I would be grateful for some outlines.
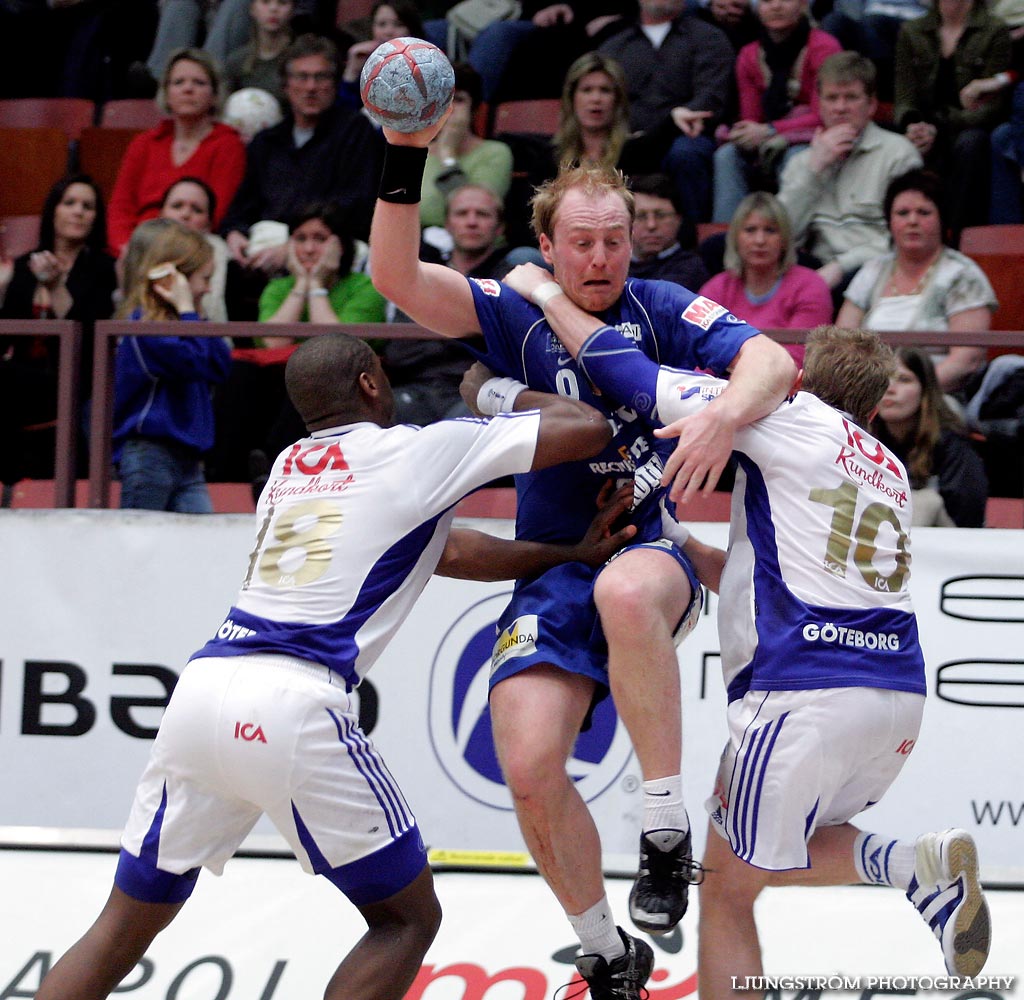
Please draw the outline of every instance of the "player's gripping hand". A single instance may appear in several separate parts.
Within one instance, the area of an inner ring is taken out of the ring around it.
[[[551,272],[531,262],[526,262],[513,267],[501,282],[529,301],[533,301],[533,292],[543,284],[553,283],[553,278]]]
[[[576,544],[573,561],[579,561],[596,568],[601,565],[636,536],[637,530],[635,525],[629,524],[613,532],[613,524],[630,509],[633,501],[633,484],[628,482],[608,497],[609,489],[603,490],[598,499],[599,509],[583,539]]]
[[[484,383],[495,377],[493,372],[481,362],[477,361],[468,368],[463,377],[460,387],[460,393],[464,402],[474,416],[485,416],[478,407],[478,399],[480,390]]]
[[[408,133],[403,133],[385,126],[381,129],[385,139],[389,144],[399,146],[412,146],[426,148],[437,136],[452,113],[453,105],[449,107],[437,122],[419,131]]]
[[[671,484],[669,495],[672,502],[685,504],[699,493],[709,495],[714,489],[730,457],[733,447],[734,427],[716,401],[697,413],[679,419],[654,432],[657,437],[679,439],[676,448],[666,462],[661,484],[667,486]]]

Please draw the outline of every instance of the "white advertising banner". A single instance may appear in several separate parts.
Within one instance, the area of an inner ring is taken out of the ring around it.
[[[203,872],[192,899],[119,988],[117,995],[139,1000],[285,1000],[319,997],[340,959],[365,930],[357,911],[325,880],[304,876],[295,861],[240,859],[229,862],[221,879]],[[984,977],[967,984],[946,978],[939,945],[900,891],[866,887],[767,889],[757,907],[767,976],[773,977],[769,1000],[869,1000],[881,994],[950,1000],[1013,1000],[1024,972],[1024,893],[1001,889],[988,894],[995,934]],[[434,879],[445,919],[405,1000],[549,1000],[560,986],[574,982],[576,941],[554,898],[537,875],[442,873]],[[6,904],[0,911],[0,1000],[32,997],[46,971],[91,923],[107,895],[115,856],[0,850],[0,879]],[[699,893],[679,928],[663,938],[648,938],[655,952],[655,969],[648,983],[650,1000],[697,1000],[696,941]],[[613,912],[624,922],[629,881],[612,878],[607,889]],[[579,997],[579,985],[572,985],[566,994]]]
[[[1,511],[0,516],[0,761],[0,826],[6,839],[45,843],[54,828],[106,832],[108,841],[119,832],[169,691],[186,658],[219,626],[244,575],[254,526],[250,516],[193,516],[91,511]],[[1021,737],[1024,705],[1024,535],[1022,531],[918,529],[915,533],[912,587],[928,666],[929,703],[919,744],[908,748],[907,767],[885,800],[862,817],[866,827],[908,838],[923,830],[960,826],[976,833],[987,881],[1024,882],[1024,756]],[[494,636],[493,623],[511,587],[434,579],[361,691],[361,715],[414,807],[434,860],[476,861],[480,854],[516,866],[524,849],[493,752],[486,702],[487,661]],[[609,869],[627,871],[634,865],[640,810],[640,775],[625,732],[606,700],[577,746],[569,768],[599,822]],[[680,651],[684,701],[685,791],[699,849],[704,837],[700,803],[709,792],[726,732],[713,597],[708,612]],[[700,524],[693,527],[704,540],[724,545],[726,525]],[[509,533],[508,522],[478,522],[483,529]],[[260,839],[273,832],[261,824]]]

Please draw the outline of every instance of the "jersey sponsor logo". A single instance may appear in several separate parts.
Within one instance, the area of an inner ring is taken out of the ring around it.
[[[642,333],[641,326],[636,323],[623,322],[625,323],[617,324],[614,328],[622,335],[638,344],[642,341]]]
[[[902,741],[898,747],[897,747],[895,752],[900,755],[907,756],[911,753],[916,743],[916,739],[907,739]]]
[[[226,619],[219,628],[216,634],[217,639],[233,640],[247,637],[256,634],[254,630],[237,624],[230,619]]]
[[[320,476],[314,476],[303,482],[297,483],[282,479],[276,479],[266,487],[266,499],[268,504],[275,505],[288,498],[303,497],[315,497],[323,495],[335,495],[343,492],[354,483],[354,475],[350,473],[343,479],[324,479]]]
[[[492,651],[492,660],[491,673],[496,672],[509,658],[531,655],[536,652],[536,642],[538,630],[537,615],[527,615],[516,619],[511,625],[499,634]]]
[[[471,278],[477,285],[484,294],[490,297],[499,297],[501,293],[501,284],[494,279],[486,278]]]
[[[723,386],[715,385],[692,385],[680,384],[675,387],[679,399],[684,400],[696,395],[703,401],[710,401],[716,398],[721,393]]]
[[[682,318],[706,331],[710,328],[717,319],[727,314],[728,310],[723,306],[703,296],[697,296],[682,313]]]
[[[495,644],[496,621],[512,595],[508,591],[487,597],[458,614],[441,641],[431,663],[428,723],[432,748],[444,772],[456,787],[470,799],[505,813],[514,809],[494,749],[487,695],[492,651]],[[577,739],[567,770],[584,800],[589,802],[600,796],[617,780],[630,761],[632,750],[625,727],[619,724],[611,699],[606,697],[595,710],[591,728]]]
[[[847,446],[840,453],[837,463],[845,466],[855,453],[882,470],[892,473],[902,482],[905,478],[903,470],[898,462],[877,439],[868,434],[844,417],[843,424],[847,437]],[[854,478],[866,478],[862,472],[851,473]],[[868,483],[868,485],[876,485],[876,480]]]
[[[900,647],[900,636],[897,632],[888,633],[867,631],[836,625],[830,622],[822,624],[811,622],[804,625],[802,635],[805,641],[841,645],[854,648],[864,648],[870,650],[887,650],[898,651]]]
[[[311,476],[320,475],[329,469],[333,471],[348,471],[349,467],[338,442],[321,443],[305,446],[300,442],[292,446],[283,466],[283,474],[287,476],[295,472],[299,474]]]
[[[260,742],[265,744],[268,742],[261,726],[251,723],[244,723],[236,721],[234,728],[234,738],[249,742]]]

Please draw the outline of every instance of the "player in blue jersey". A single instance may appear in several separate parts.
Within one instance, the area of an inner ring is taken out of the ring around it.
[[[771,414],[738,432],[735,441],[739,469],[732,510],[729,555],[672,531],[697,565],[701,578],[721,594],[719,628],[728,696],[730,733],[708,808],[711,821],[704,863],[709,874],[701,893],[699,964],[702,997],[723,1000],[734,995],[736,978],[763,975],[753,904],[766,885],[870,883],[901,887],[939,940],[949,974],[976,976],[987,958],[991,939],[990,914],[979,884],[976,845],[963,829],[924,834],[913,843],[859,830],[848,820],[884,795],[916,743],[926,691],[923,658],[909,592],[911,501],[907,470],[865,430],[895,370],[894,353],[872,333],[825,328],[816,329],[808,342],[802,391]],[[577,308],[539,267],[521,267],[506,278],[521,294],[545,300],[548,320],[593,382],[619,403],[632,404],[654,422],[671,424],[711,404],[725,384],[706,375],[657,366],[620,334]]]
[[[694,879],[688,820],[682,798],[679,667],[673,638],[685,630],[699,591],[687,561],[662,535],[657,500],[667,470],[674,478],[673,493],[682,500],[714,485],[729,456],[734,429],[774,409],[792,383],[796,370],[786,351],[714,303],[672,283],[629,280],[633,202],[619,174],[599,169],[568,170],[542,189],[534,200],[534,223],[542,253],[574,303],[621,329],[654,359],[733,374],[721,403],[687,421],[670,463],[648,424],[631,408],[611,406],[595,392],[546,324],[542,310],[495,281],[474,281],[419,260],[418,191],[431,128],[408,136],[385,130],[389,145],[371,237],[371,272],[378,289],[421,325],[453,337],[482,331],[486,341],[486,362],[499,379],[480,393],[489,413],[501,408],[505,390],[516,382],[590,402],[607,412],[615,430],[611,445],[598,457],[518,479],[517,537],[557,540],[585,521],[607,478],[633,483],[637,543],[598,573],[572,565],[518,582],[511,603],[499,621],[501,633],[492,664],[490,704],[496,747],[527,846],[581,941],[583,955],[576,963],[595,996],[636,998],[654,960],[648,945],[617,929],[604,891],[599,835],[592,817],[565,771],[567,759],[594,700],[610,688],[637,753],[644,779],[640,873],[630,898],[633,923],[655,933],[669,931],[685,912],[687,884]]]
[[[264,811],[270,817],[306,871],[325,876],[357,906],[369,929],[339,966],[323,994],[330,1000],[397,1000],[405,995],[437,930],[441,916],[416,819],[376,748],[360,727],[352,692],[400,625],[432,573],[475,579],[504,579],[582,558],[598,566],[634,533],[631,527],[612,533],[609,524],[629,504],[617,498],[595,521],[584,543],[570,547],[514,542],[464,530],[450,531],[458,499],[495,478],[601,451],[611,434],[605,418],[584,403],[534,392],[520,393],[514,412],[496,418],[443,421],[426,427],[392,426],[394,397],[378,358],[363,341],[333,333],[301,344],[286,364],[286,387],[310,434],[278,456],[257,507],[259,530],[239,596],[216,634],[185,666],[166,711],[123,835],[114,887],[97,921],[43,979],[36,1000],[83,1000],[108,996],[187,901],[202,866],[218,874]]]

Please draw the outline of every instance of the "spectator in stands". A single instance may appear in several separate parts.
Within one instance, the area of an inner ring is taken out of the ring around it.
[[[870,60],[855,52],[840,52],[827,58],[817,73],[822,127],[814,132],[809,148],[793,156],[784,168],[778,197],[791,219],[794,242],[819,261],[818,272],[836,295],[865,260],[886,251],[889,237],[882,204],[891,179],[921,165],[921,156],[908,139],[881,128],[871,120],[876,108],[875,88],[876,72]]]
[[[383,322],[385,318],[385,302],[365,273],[353,273],[352,267],[356,252],[356,242],[333,206],[320,204],[309,207],[296,218],[291,230],[286,263],[289,275],[270,280],[259,301],[259,321],[269,323],[354,323]],[[295,342],[292,338],[264,336],[266,346],[282,346]]]
[[[381,43],[400,37],[424,38],[424,26],[418,10],[409,0],[377,0],[371,9],[371,36],[368,40],[358,41],[348,48],[339,86],[339,100],[348,107],[362,108],[362,101],[359,89],[360,76],[367,58]]]
[[[685,220],[675,187],[667,174],[633,176],[629,185],[634,197],[635,211],[632,233],[633,250],[629,270],[630,277],[672,281],[692,290],[700,288],[708,278],[703,261],[693,249],[693,227]],[[686,232],[686,247],[680,237]]]
[[[219,65],[224,65],[232,52],[246,44],[249,31],[249,7],[251,0],[161,0],[161,13],[154,44],[145,67],[152,78],[159,79],[164,71],[169,54],[178,48],[201,45]],[[317,5],[313,0],[296,0],[295,9],[305,15],[313,14]]]
[[[10,271],[0,317],[7,319],[53,318],[73,320],[83,324],[83,345],[78,381],[80,403],[88,399],[91,386],[93,322],[111,317],[116,280],[113,260],[106,252],[107,239],[103,198],[96,184],[85,175],[72,175],[58,182],[50,191],[40,213],[40,238],[35,250],[16,259]],[[0,429],[0,482],[13,483],[24,477],[52,478],[58,387],[58,346],[52,337],[19,337],[0,342],[0,396],[4,399]],[[85,433],[80,434],[78,454],[85,459]]]
[[[684,0],[639,0],[640,18],[600,46],[601,51],[617,60],[623,67],[629,90],[631,127],[636,131],[648,132],[665,127],[669,118],[679,131],[662,162],[647,165],[647,172],[663,170],[672,177],[688,218],[695,223],[710,219],[712,195],[712,160],[715,147],[713,136],[729,100],[734,52],[722,31],[684,12]]]
[[[312,202],[331,202],[347,215],[356,238],[367,237],[383,150],[383,139],[365,116],[352,109],[336,106],[337,48],[327,39],[303,34],[288,49],[285,58],[285,90],[289,109],[284,121],[258,134],[247,146],[245,176],[221,226],[234,261],[229,270],[228,309],[232,320],[256,318],[258,297],[268,278],[284,270],[288,248],[286,223]],[[283,234],[260,250],[250,246],[252,227],[262,221],[275,221]]]
[[[306,207],[294,220],[288,242],[287,275],[270,280],[259,299],[259,322],[268,324],[324,323],[383,323],[387,305],[366,274],[352,270],[358,246],[341,213],[332,205],[314,204]],[[297,341],[291,336],[264,335],[257,339],[257,349],[236,351],[231,373],[217,400],[217,438],[211,462],[213,476],[221,480],[244,481],[269,468],[269,459],[302,432],[302,422],[288,399],[284,383],[284,365]]]
[[[615,60],[601,52],[593,51],[581,56],[569,67],[562,90],[559,125],[552,139],[555,160],[550,176],[554,176],[556,164],[590,164],[616,166],[629,137],[629,105],[626,80],[622,68]]]
[[[877,89],[880,99],[887,102],[892,100],[897,39],[903,25],[920,17],[930,9],[932,0],[838,0],[828,12],[819,18],[820,28],[837,38],[843,49],[859,52],[873,61],[877,72]]]
[[[512,173],[512,152],[504,142],[483,139],[473,132],[473,118],[481,102],[481,84],[479,75],[471,66],[456,63],[455,68],[455,89],[450,117],[430,146],[423,177],[420,207],[421,226],[443,226],[445,221],[445,197],[462,184],[471,183],[488,187],[502,200],[509,191]]]
[[[127,148],[112,193],[109,211],[109,236],[111,248],[119,255],[138,222],[158,215],[164,194],[172,182],[185,176],[199,176],[216,192],[218,205],[227,206],[239,185],[245,168],[245,147],[236,131],[216,120],[219,104],[219,78],[215,65],[205,52],[193,48],[175,52],[167,65],[157,102],[169,116],[157,126],[136,136]]]
[[[973,82],[1008,71],[1011,64],[1011,40],[1008,27],[986,10],[985,3],[980,0],[936,0],[933,10],[903,26],[897,42],[894,121],[921,154],[926,164],[944,179],[944,212],[956,246],[963,227],[987,223],[989,202],[986,184],[990,175],[990,132],[1008,116],[1007,92],[999,91],[969,111],[962,104],[961,91]]]
[[[1024,185],[1021,180],[1024,167],[1024,83],[1019,83],[1013,88],[1010,118],[995,128],[991,135],[991,184],[988,222],[992,224],[1024,224]],[[971,82],[960,95],[966,110],[973,110],[988,99],[988,95],[1007,88],[1016,74],[1002,73],[993,77]],[[984,87],[991,86],[992,91],[976,89],[979,84]]]
[[[467,61],[481,75],[483,100],[492,105],[502,101],[557,96],[568,66],[580,55],[597,47],[618,29],[623,17],[632,13],[632,0],[574,0],[552,4],[546,0],[524,0],[519,19],[498,20],[483,28],[468,45],[468,57],[458,36],[452,37],[447,21],[429,21],[426,26],[427,36],[449,52],[450,58]]]
[[[225,92],[230,94],[243,88],[256,88],[267,91],[283,104],[285,100],[282,75],[284,53],[292,40],[291,19],[294,9],[294,0],[251,0],[250,11],[252,37],[249,42],[231,52],[224,64]]]
[[[847,288],[837,322],[842,327],[864,327],[875,330],[921,330],[984,331],[990,328],[992,315],[998,304],[986,275],[974,261],[944,244],[945,221],[942,209],[942,181],[929,171],[915,170],[896,178],[886,190],[884,209],[892,238],[893,250],[865,262]],[[938,381],[943,391],[951,394],[963,388],[984,366],[988,355],[984,347],[956,346],[935,355]]]
[[[760,329],[810,328],[832,322],[833,306],[829,288],[814,270],[797,264],[790,224],[786,211],[776,197],[766,192],[753,192],[740,203],[729,226],[724,256],[725,270],[711,278],[700,290],[702,294],[727,308],[737,317]],[[803,346],[786,346],[800,365],[803,358]]]
[[[930,358],[926,351],[916,348],[900,348],[897,369],[872,421],[870,431],[902,460],[911,479],[914,525],[980,527],[984,524],[988,485],[983,462],[968,438],[963,424],[948,404],[940,387]]]
[[[185,177],[170,186],[166,192],[161,207],[161,216],[179,222],[187,228],[202,234],[210,245],[214,255],[214,269],[210,279],[210,288],[202,301],[202,313],[207,319],[218,322],[224,322],[228,320],[225,302],[226,277],[229,257],[229,251],[225,242],[221,237],[210,232],[217,202],[215,192],[205,181],[196,177]]]
[[[756,41],[760,33],[760,23],[752,9],[749,0],[709,0],[708,4],[697,7],[696,14],[699,18],[721,30],[729,40],[736,55],[747,44]]]
[[[459,391],[462,376],[473,360],[460,343],[447,340],[393,340],[386,341],[382,358],[395,392],[396,419],[401,422],[423,425],[447,417],[469,415]],[[479,185],[467,184],[453,191],[447,198],[445,226],[453,247],[441,261],[467,277],[501,279],[511,269],[510,250],[504,242],[504,214],[502,200],[489,188]],[[407,322],[409,317],[395,310],[394,321]],[[470,343],[480,346],[480,338],[474,338]]]
[[[113,456],[122,483],[121,508],[207,513],[213,510],[203,471],[202,457],[214,444],[214,421],[211,389],[227,378],[232,357],[227,340],[217,337],[163,336],[125,337],[118,344],[115,361]],[[139,270],[121,308],[123,314],[134,320],[195,321],[201,319],[196,307],[207,290],[213,267],[213,253],[202,235],[168,220],[141,258]]]
[[[715,151],[713,221],[728,223],[752,185],[772,190],[777,189],[777,177],[787,159],[809,143],[815,129],[821,125],[818,104],[817,73],[824,59],[841,50],[836,39],[809,24],[806,0],[761,0],[756,10],[761,27],[759,39],[742,48],[735,69],[739,103],[739,121],[718,133],[726,141]]]

